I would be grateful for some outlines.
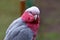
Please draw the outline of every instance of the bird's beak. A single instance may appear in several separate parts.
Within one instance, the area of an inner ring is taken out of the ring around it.
[[[34,16],[35,20],[37,19],[38,15],[36,15]]]

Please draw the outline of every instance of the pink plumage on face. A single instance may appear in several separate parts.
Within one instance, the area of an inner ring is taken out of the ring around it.
[[[37,20],[38,17],[39,17],[39,14],[40,14],[40,10],[38,9],[38,7],[35,6],[33,6],[25,10],[25,11],[22,16],[23,18],[25,18],[24,20],[26,19],[26,21],[30,21],[31,22],[32,20]],[[25,17],[27,17],[25,18]],[[26,19],[27,18],[27,19]]]
[[[34,19],[33,15],[30,15],[29,12],[24,12],[24,14],[22,16],[23,21],[27,22],[31,22],[35,20]]]
[[[40,10],[37,8],[39,7],[33,6],[29,8],[25,10],[25,11],[22,16],[21,16],[23,20],[29,28],[32,28],[30,29],[34,32],[34,36],[33,40],[34,40],[38,31],[40,20],[39,13],[40,15]]]

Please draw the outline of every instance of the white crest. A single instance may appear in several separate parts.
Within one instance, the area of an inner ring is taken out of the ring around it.
[[[35,14],[40,14],[40,11],[38,7],[34,6],[33,6],[29,8],[24,11],[28,11],[29,12],[30,11]]]

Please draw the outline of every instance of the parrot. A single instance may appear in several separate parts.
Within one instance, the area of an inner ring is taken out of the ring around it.
[[[20,17],[14,20],[9,26],[6,31],[6,33],[4,39],[5,40],[36,40],[36,36],[38,32],[40,22],[40,18],[39,14],[40,16],[40,11],[38,7],[36,6],[32,6],[28,8],[27,8]]]

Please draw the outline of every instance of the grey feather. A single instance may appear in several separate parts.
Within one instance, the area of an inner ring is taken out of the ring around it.
[[[21,33],[20,33],[12,40],[32,40],[33,39],[33,35],[32,31],[28,28],[23,30],[22,29]]]
[[[12,22],[8,28],[6,32],[6,35],[9,31],[10,32],[17,27],[22,26],[20,25],[25,25],[25,24],[21,18],[18,18]]]
[[[33,38],[33,34],[32,30],[26,27],[19,27],[15,28],[12,32],[7,34],[4,40],[32,40]]]
[[[27,27],[27,26],[23,21],[21,18],[17,18],[17,19],[12,22],[12,23],[8,28],[6,32],[6,36],[5,36],[4,40],[32,40],[33,38],[33,33],[31,29]]]

